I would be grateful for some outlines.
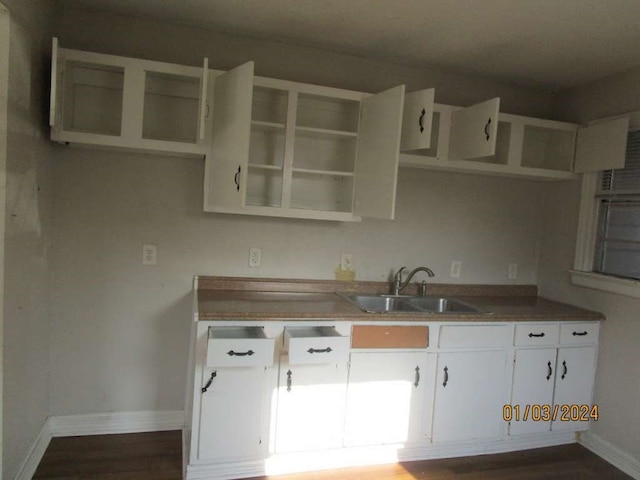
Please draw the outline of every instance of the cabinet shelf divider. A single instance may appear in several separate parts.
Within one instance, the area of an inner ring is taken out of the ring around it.
[[[354,172],[337,171],[321,170],[311,169],[297,168],[293,168],[293,174],[299,173],[303,174],[320,175],[328,176],[349,177],[354,177]]]

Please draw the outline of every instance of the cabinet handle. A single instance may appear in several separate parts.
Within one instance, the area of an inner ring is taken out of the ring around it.
[[[209,379],[203,388],[201,389],[202,393],[205,393],[211,385],[214,379],[217,375],[217,371],[213,371]]]
[[[287,375],[287,392],[289,392],[291,391],[292,379],[292,374],[291,370],[288,370]]]
[[[426,113],[426,110],[423,108],[419,117],[419,122],[418,120],[419,126],[419,127],[421,134],[424,130],[424,126],[423,123],[424,117]]]
[[[485,125],[484,130],[485,135],[486,137],[486,141],[489,141],[490,138],[489,129],[491,122],[491,118],[489,118]]]
[[[239,191],[240,189],[239,177],[241,172],[241,166],[239,166],[237,171],[234,177],[234,182],[236,186],[236,190]]]
[[[579,332],[573,331],[572,335],[575,336],[584,336],[588,335],[588,333],[587,331]]]
[[[418,387],[420,380],[420,370],[419,366],[416,366],[415,371],[415,378],[414,387]]]
[[[563,373],[561,377],[563,379],[565,379],[565,377],[567,374],[568,370],[567,366],[566,361],[563,361],[562,366],[563,364]]]
[[[448,371],[448,367],[446,365],[444,368],[444,376],[443,387],[446,387],[449,379]]]
[[[529,338],[536,337],[540,338],[545,336],[545,333],[543,332],[538,334],[531,333],[530,332],[528,336],[531,337]]]
[[[306,351],[311,354],[316,353],[329,353],[333,351],[331,347],[328,347],[324,349],[316,349],[310,348]]]
[[[251,350],[249,350],[246,352],[236,352],[232,350],[231,349],[228,353],[227,351],[227,355],[232,356],[252,356],[255,352]]]
[[[553,369],[552,368],[550,360],[548,363],[548,374],[546,378],[547,381],[550,380],[551,377],[553,373]]]

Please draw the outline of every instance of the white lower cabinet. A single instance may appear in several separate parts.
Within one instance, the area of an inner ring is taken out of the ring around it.
[[[290,365],[287,356],[282,356],[277,391],[275,418],[275,442],[274,449],[276,453],[316,450],[341,447],[346,393],[347,371],[347,363],[311,364]]]
[[[551,421],[548,416],[542,417],[542,408],[553,405],[553,399],[557,348],[535,348],[533,349],[516,349],[515,356],[511,404],[505,414],[506,421],[510,419],[509,430],[510,435],[515,435],[545,432],[551,429]]]
[[[576,431],[589,429],[589,420],[597,416],[597,410],[592,410],[592,398],[594,384],[597,352],[598,324],[594,322],[585,324],[564,324],[560,326],[560,335],[558,340],[558,324],[532,328],[522,325],[516,326],[516,346],[551,345],[544,348],[516,348],[514,354],[514,365],[511,402],[505,414],[509,421],[509,435],[513,436],[554,431]]]
[[[239,478],[265,474],[265,465],[291,471],[362,463],[365,454],[377,455],[397,450],[398,458],[431,458],[439,452],[450,455],[486,452],[487,446],[507,449],[540,447],[571,440],[574,431],[585,430],[596,412],[591,407],[597,352],[598,322],[487,322],[483,324],[445,322],[356,325],[309,321],[237,327],[229,322],[199,322],[195,339],[191,434],[185,443],[186,479],[209,478]],[[543,418],[545,405],[552,413],[557,406],[556,419]],[[295,465],[296,461],[310,462],[315,466]],[[518,437],[517,445],[508,437]]]
[[[580,347],[563,347],[558,350],[558,356],[556,374],[554,404],[560,406],[560,413],[552,425],[552,431],[573,431],[584,430],[588,428],[589,419],[593,416],[591,404],[592,400],[596,362],[596,346],[582,346]]]
[[[238,368],[208,368],[203,371],[201,392],[198,458],[203,460],[255,458],[261,455],[263,444],[263,418],[267,373],[266,367],[242,367]]]
[[[449,442],[479,439],[486,440],[500,438],[502,430],[502,408],[505,403],[504,394],[506,382],[505,374],[507,354],[505,350],[450,352],[438,354],[435,399],[433,418],[433,431],[432,438],[434,442]]]
[[[431,413],[435,364],[435,355],[423,352],[360,352],[352,353],[350,360],[345,427],[345,446],[355,446],[385,444],[402,444],[415,442],[421,439],[425,431],[430,431]]]

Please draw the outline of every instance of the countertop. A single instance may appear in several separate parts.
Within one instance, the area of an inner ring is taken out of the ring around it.
[[[534,286],[503,286],[497,285],[471,286],[457,285],[451,286],[439,284],[432,286],[430,294],[455,298],[492,313],[488,314],[437,314],[405,312],[391,313],[369,313],[365,312],[333,292],[387,293],[388,284],[379,282],[359,282],[313,281],[282,279],[260,279],[224,277],[198,277],[196,295],[196,320],[227,320],[270,321],[320,319],[355,321],[387,321],[391,320],[414,321],[477,321],[481,322],[502,321],[555,321],[604,320],[604,314],[553,301],[535,295],[538,289]]]

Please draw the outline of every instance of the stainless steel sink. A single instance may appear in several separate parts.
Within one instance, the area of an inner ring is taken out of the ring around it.
[[[395,312],[418,313],[461,314],[490,313],[452,298],[440,297],[406,296],[400,295],[356,295],[339,293],[340,296],[352,303],[362,310],[369,313],[386,313]]]
[[[421,311],[419,307],[409,304],[408,300],[414,297],[406,296],[382,295],[353,295],[339,294],[344,298],[354,304],[363,311],[371,313],[406,312],[416,312]]]
[[[413,297],[407,300],[407,303],[413,307],[415,307],[419,310],[423,310],[436,313],[480,313],[480,309],[470,305],[466,304],[454,299],[433,297]]]

